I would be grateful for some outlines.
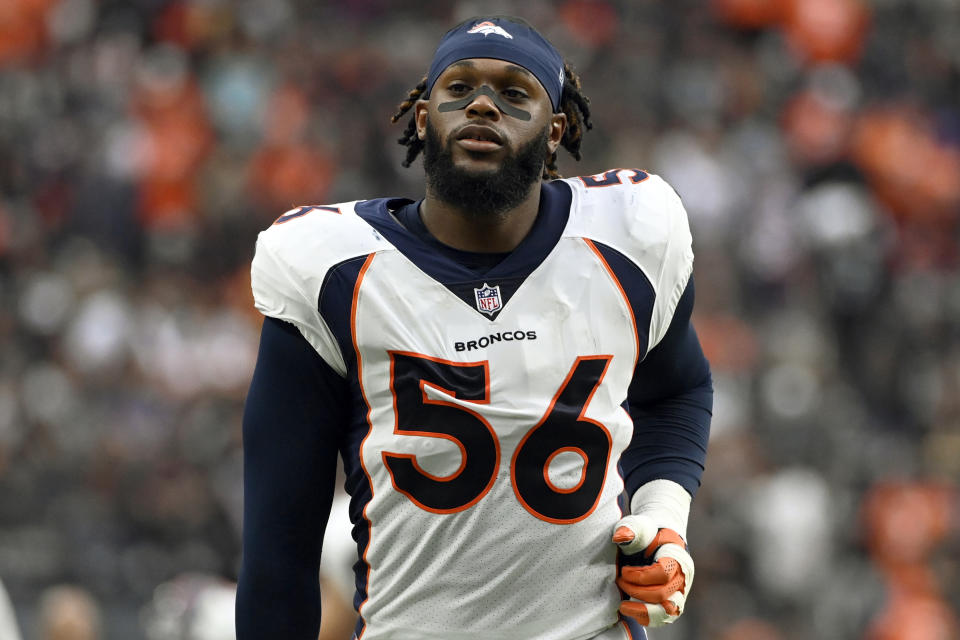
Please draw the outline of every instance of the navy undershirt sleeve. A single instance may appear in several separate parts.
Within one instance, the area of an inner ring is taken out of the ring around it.
[[[713,389],[710,369],[690,319],[694,300],[694,289],[692,278],[679,302],[666,336],[637,366],[628,396],[628,408],[634,423],[634,435],[628,449],[622,454],[621,463],[626,489],[630,497],[642,485],[654,479],[667,479],[677,482],[693,496],[699,487],[704,467],[712,413]]]
[[[323,535],[334,493],[336,460],[346,418],[343,400],[348,395],[345,381],[322,359],[293,325],[267,316],[263,324],[258,359],[245,406],[243,423],[244,487],[243,555],[236,602],[237,640],[260,640],[268,638],[316,640],[320,624],[320,596],[318,576]]]

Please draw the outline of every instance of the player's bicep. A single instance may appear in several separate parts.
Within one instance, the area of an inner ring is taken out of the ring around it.
[[[243,424],[245,475],[245,497],[250,516],[264,524],[269,519],[259,515],[265,510],[274,522],[271,526],[279,536],[297,536],[304,526],[322,531],[332,496],[337,453],[346,409],[343,404],[345,383],[316,353],[290,323],[267,317],[264,323],[257,363],[246,403]]]
[[[695,294],[694,282],[691,276],[678,303],[669,327],[664,337],[637,366],[629,390],[629,402],[631,407],[638,407],[660,399],[674,396],[710,383],[710,368],[691,320]]]

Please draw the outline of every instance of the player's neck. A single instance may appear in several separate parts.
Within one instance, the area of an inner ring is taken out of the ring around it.
[[[420,206],[421,219],[429,232],[443,244],[461,250],[481,253],[508,252],[516,248],[532,228],[538,214],[540,199],[540,182],[533,185],[525,199],[517,206],[501,214],[486,216],[478,216],[465,211],[435,196],[428,185],[425,197]]]

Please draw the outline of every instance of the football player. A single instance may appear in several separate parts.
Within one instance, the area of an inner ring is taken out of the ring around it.
[[[607,640],[645,637],[644,627],[669,623],[681,615],[695,575],[685,536],[689,508],[703,472],[712,403],[711,375],[690,320],[693,298],[691,234],[680,198],[662,179],[639,169],[613,169],[594,176],[560,179],[555,162],[561,145],[579,159],[580,138],[589,127],[589,107],[578,78],[550,43],[524,21],[502,16],[467,20],[443,36],[427,73],[393,119],[412,113],[404,137],[408,166],[422,151],[426,178],[422,199],[388,198],[298,207],[282,215],[259,237],[251,275],[256,306],[265,316],[258,359],[244,414],[245,488],[243,558],[236,609],[238,638],[315,639],[320,618],[318,572],[323,533],[334,491],[336,456],[342,456],[357,551],[354,638],[464,640]]]

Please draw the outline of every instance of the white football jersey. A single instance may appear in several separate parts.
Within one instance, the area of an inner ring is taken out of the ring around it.
[[[614,524],[623,515],[618,460],[633,436],[633,424],[624,404],[636,364],[664,336],[692,270],[693,256],[686,214],[674,190],[658,177],[635,170],[614,170],[595,176],[544,183],[540,215],[530,237],[501,264],[480,275],[458,268],[408,233],[389,213],[397,201],[380,200],[293,209],[260,235],[253,267],[254,301],[264,314],[292,322],[332,368],[351,382],[356,419],[345,428],[347,485],[354,500],[360,563],[357,569],[360,639],[565,640],[630,637],[616,612],[622,597],[614,583],[616,550],[610,540]]]

